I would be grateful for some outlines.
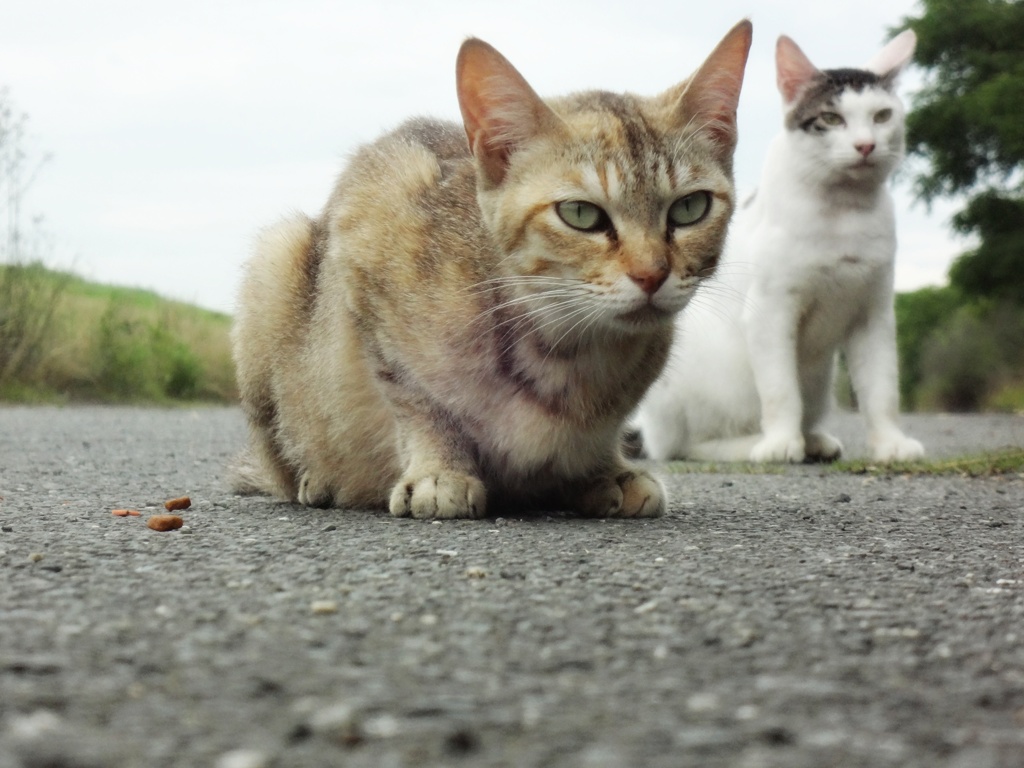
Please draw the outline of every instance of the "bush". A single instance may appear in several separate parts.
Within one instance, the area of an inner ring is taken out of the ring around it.
[[[1020,392],[1024,381],[1024,353],[1021,342],[1024,337],[1024,309],[1008,304],[993,305],[983,302],[965,305],[946,323],[934,331],[928,338],[921,356],[922,379],[919,386],[919,401],[927,408],[957,411],[968,411],[992,409],[1015,410],[1015,392]]]
[[[115,300],[111,300],[106,311],[100,320],[95,358],[98,364],[96,382],[103,395],[128,400],[194,399],[198,396],[203,375],[202,365],[198,357],[173,330],[173,322],[166,312],[158,323],[138,316]]]
[[[953,318],[957,311],[965,302],[956,289],[949,287],[926,287],[914,292],[897,294],[895,301],[901,400],[905,409],[912,410],[922,405],[918,400],[918,392],[923,379],[922,356],[931,336]]]
[[[974,307],[964,307],[957,312],[951,320],[930,335],[921,353],[921,380],[918,399],[926,408],[958,412],[978,410],[994,389],[995,382],[1004,377],[1005,373],[1000,348]]]

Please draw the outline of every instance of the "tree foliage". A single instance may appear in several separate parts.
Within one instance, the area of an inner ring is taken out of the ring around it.
[[[913,99],[907,122],[908,151],[927,160],[930,168],[917,177],[917,193],[926,202],[942,196],[967,196],[967,207],[954,218],[955,229],[979,237],[979,247],[961,256],[950,271],[951,282],[969,295],[1000,297],[1024,303],[1024,122],[1021,118],[1021,106],[1024,102],[1024,3],[1019,0],[921,0],[922,15],[906,19],[904,25],[913,28],[919,39],[914,61],[926,71],[925,85]]]

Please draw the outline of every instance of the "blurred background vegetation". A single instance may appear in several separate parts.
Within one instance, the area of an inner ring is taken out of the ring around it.
[[[1024,413],[1024,122],[1019,117],[1024,98],[1024,4],[1019,0],[920,0],[920,15],[904,19],[894,32],[911,26],[919,35],[915,63],[924,73],[924,86],[911,100],[907,123],[907,144],[917,197],[926,204],[938,198],[950,198],[963,206],[950,224],[977,244],[952,264],[948,285],[899,294],[896,299],[902,396],[904,409],[956,411],[992,410]],[[0,402],[75,401],[122,402],[232,401],[237,397],[229,351],[230,317],[161,298],[151,292],[97,285],[44,266],[46,249],[36,221],[26,230],[21,221],[20,202],[48,158],[32,163],[23,150],[25,116],[16,113],[6,92],[0,91],[0,207],[7,209],[7,237],[0,245]]]
[[[21,211],[23,199],[49,158],[31,159],[24,148],[27,117],[16,112],[8,95],[0,89],[0,208],[6,221],[0,246],[0,402],[136,402],[159,403],[207,401],[226,402],[237,399],[229,342],[230,316],[161,298],[152,292],[93,284],[73,274],[45,267],[48,251],[43,224],[38,217],[25,226]]]

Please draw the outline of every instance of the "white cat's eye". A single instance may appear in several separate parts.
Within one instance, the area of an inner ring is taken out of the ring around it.
[[[677,199],[668,209],[668,221],[671,226],[679,227],[692,225],[704,218],[711,205],[711,194],[706,191],[698,191]]]
[[[820,119],[826,126],[833,127],[837,127],[843,125],[845,122],[843,118],[839,114],[832,112],[822,112],[820,115]]]
[[[556,206],[556,211],[562,221],[572,228],[583,231],[595,231],[607,228],[609,223],[608,216],[602,208],[590,202],[577,200],[559,202]]]
[[[874,115],[874,122],[879,124],[887,122],[891,119],[893,113],[892,109],[887,108],[879,111]]]

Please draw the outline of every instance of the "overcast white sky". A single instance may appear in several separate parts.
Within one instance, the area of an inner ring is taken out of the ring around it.
[[[458,118],[453,65],[459,44],[468,35],[480,36],[500,49],[543,96],[590,88],[653,94],[687,77],[735,21],[750,16],[756,30],[740,106],[737,182],[742,191],[756,186],[765,147],[781,125],[779,97],[774,85],[773,42],[782,33],[792,36],[819,67],[858,66],[887,40],[887,29],[919,11],[914,0],[740,0],[528,1],[452,0],[252,0],[243,3],[212,0],[134,1],[15,0],[6,4],[0,23],[0,81],[19,110],[29,115],[29,150],[36,156],[53,153],[26,200],[23,219],[43,213],[52,243],[50,263],[101,281],[137,286],[224,311],[232,311],[241,268],[256,230],[291,210],[318,213],[349,151],[413,114]],[[943,283],[950,259],[968,246],[948,233],[949,205],[928,212],[912,200],[907,179],[896,184],[901,249],[897,261],[897,289]],[[902,81],[905,94],[921,81],[913,71]]]

